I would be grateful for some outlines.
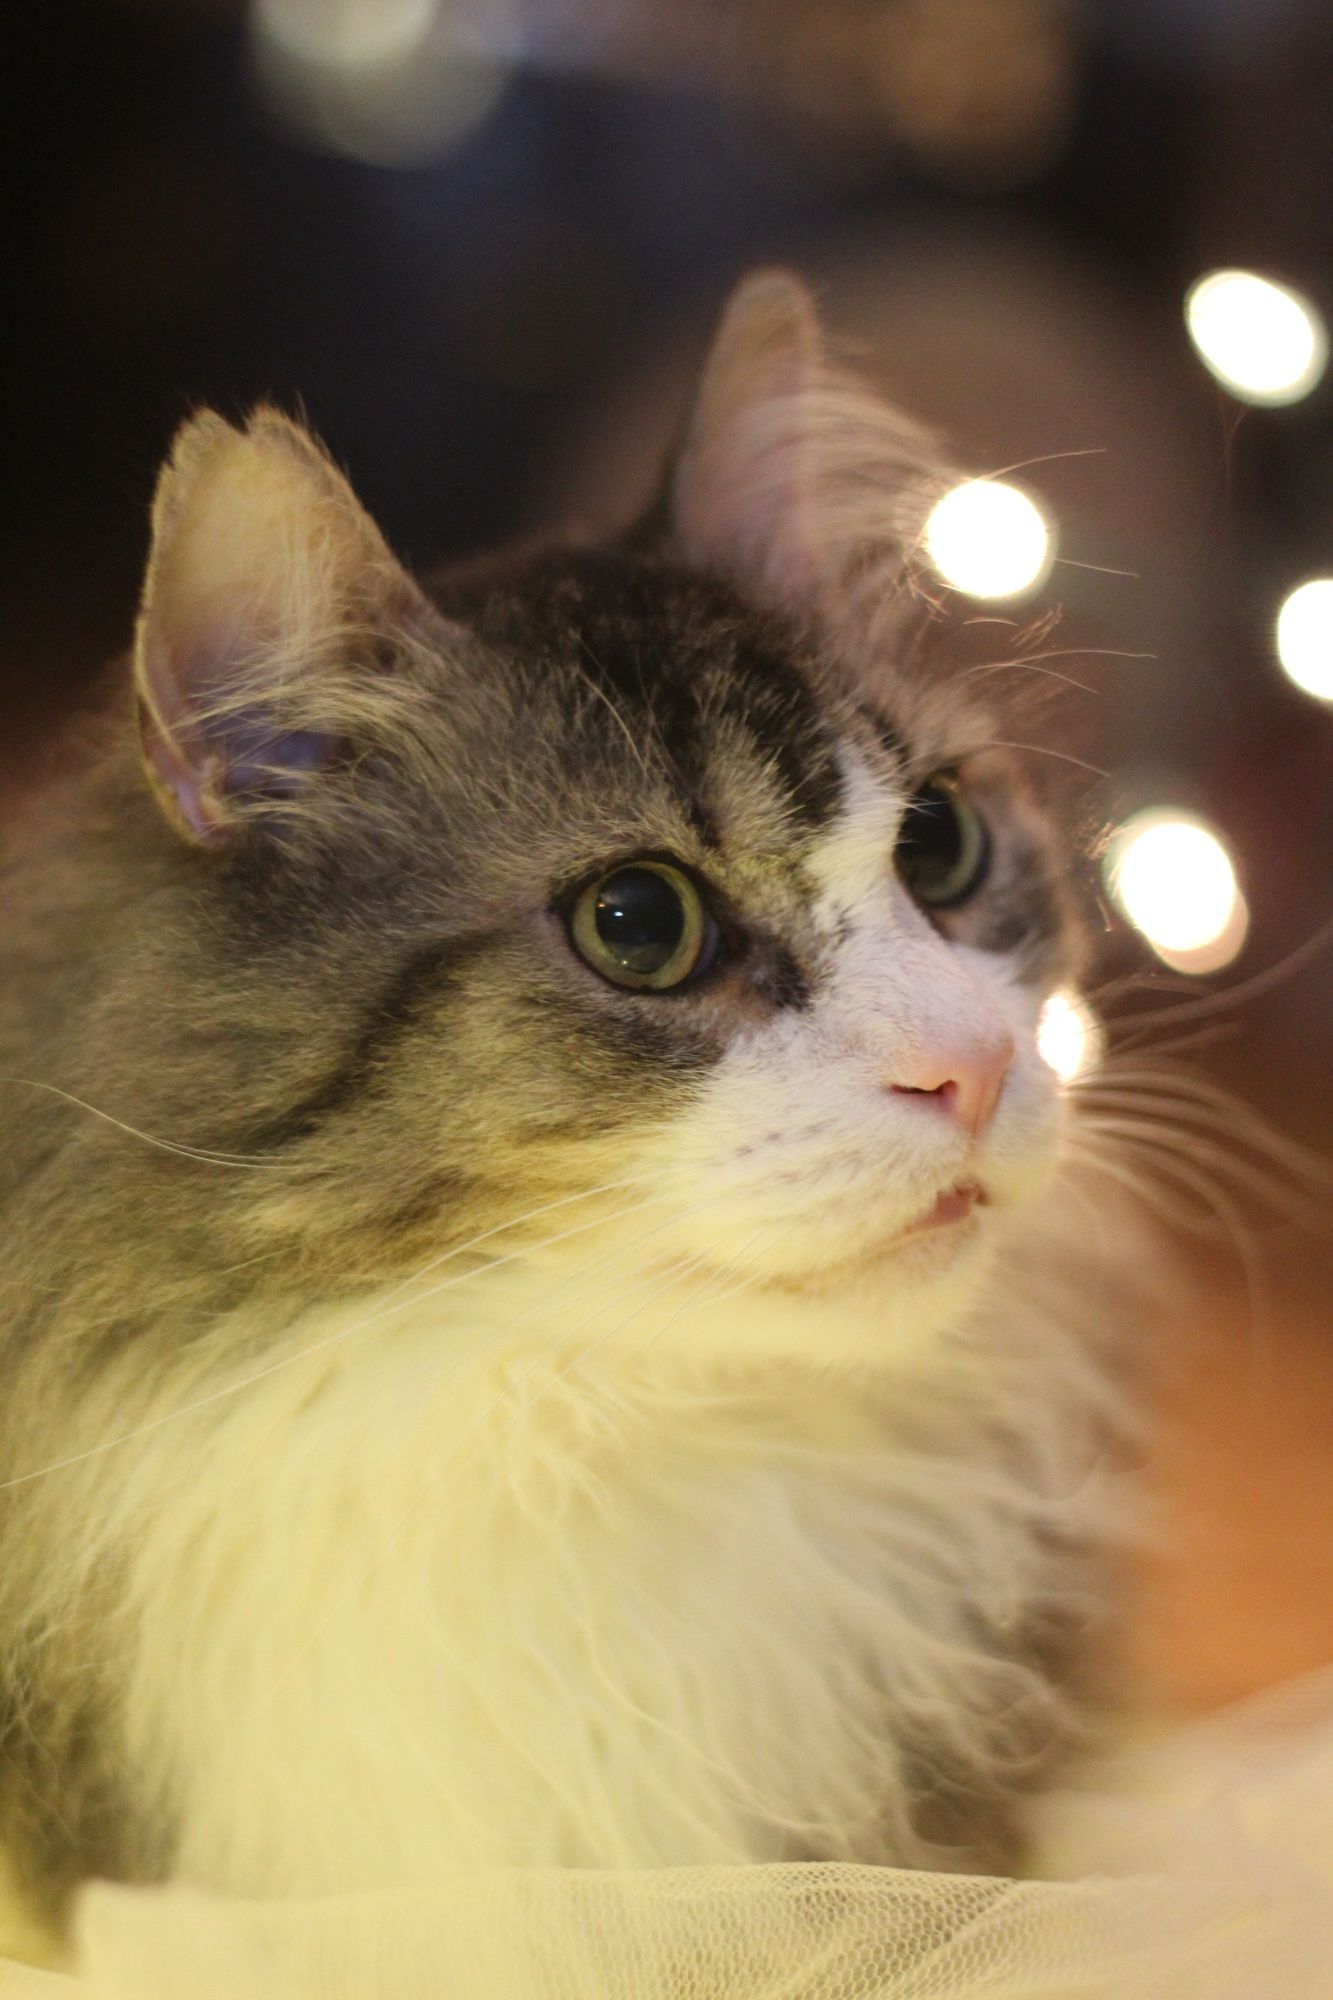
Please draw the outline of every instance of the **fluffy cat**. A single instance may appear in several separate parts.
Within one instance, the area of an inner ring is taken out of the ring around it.
[[[535,548],[418,583],[400,567],[336,470],[303,430],[263,409],[241,431],[206,413],[185,425],[159,485],[131,690],[120,678],[78,768],[5,863],[0,1058],[6,1089],[0,1330],[0,1806],[10,1851],[52,1907],[85,1875],[182,1880],[242,1894],[315,1894],[425,1881],[484,1865],[638,1866],[810,1856],[967,1868],[1014,1863],[1025,1796],[1081,1723],[1076,1657],[1099,1628],[1113,1291],[1061,1165],[1062,1090],[1035,1043],[1041,1004],[1078,955],[1059,843],[962,689],[914,648],[913,544],[941,474],[928,441],[827,369],[811,304],[794,279],[757,275],[725,314],[665,496],[648,521],[603,546]]]

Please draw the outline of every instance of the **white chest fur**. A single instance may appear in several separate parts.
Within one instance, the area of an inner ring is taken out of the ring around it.
[[[238,1893],[316,1893],[438,1879],[457,1869],[516,1864],[632,1866],[761,1859],[792,1852],[877,1859],[889,1845],[910,1856],[903,1743],[929,1727],[974,1766],[1004,1759],[1002,1715],[1058,1719],[1060,1696],[996,1642],[1058,1589],[1048,1528],[1077,1483],[1026,1378],[1027,1420],[1044,1438],[1031,1457],[993,1439],[994,1397],[975,1394],[975,1348],[886,1387],[781,1369],[743,1391],[605,1365],[547,1324],[540,1347],[504,1339],[522,1281],[493,1291],[493,1319],[393,1300],[300,1323],[285,1362],[241,1391],[164,1426],[116,1503],[135,1550],[127,1609],[133,1664],[126,1725],[129,1766],[181,1827],[182,1876]]]

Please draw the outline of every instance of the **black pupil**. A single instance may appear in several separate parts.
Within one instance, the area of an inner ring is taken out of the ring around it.
[[[644,868],[625,868],[608,877],[599,889],[595,907],[596,930],[611,956],[628,971],[649,976],[667,967],[679,946],[685,930],[685,913],[678,891],[660,874]]]
[[[900,835],[900,864],[912,887],[925,896],[957,889],[956,872],[963,857],[965,835],[960,813],[953,799],[942,788],[927,784],[915,797],[904,819]]]

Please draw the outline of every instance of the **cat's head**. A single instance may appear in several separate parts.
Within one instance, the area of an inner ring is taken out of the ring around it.
[[[1068,971],[1075,942],[1053,838],[964,689],[911,642],[913,547],[941,473],[920,436],[825,368],[810,302],[792,279],[764,274],[741,287],[720,328],[666,496],[651,523],[609,546],[548,549],[474,566],[428,589],[408,576],[319,448],[284,418],[260,411],[242,433],[209,415],[188,424],[162,477],[136,650],[144,762],[168,823],[157,985],[164,1048],[176,1016],[193,1023],[207,1077],[172,1056],[170,1085],[202,1145],[261,1156],[270,1170],[246,1186],[252,1234],[328,1283],[410,1272],[476,1236],[479,1256],[615,1253],[789,1298],[875,1292],[893,1323],[927,1329],[965,1300],[1011,1215],[1041,1187],[1059,1147],[1059,1085],[1036,1048],[1042,1000]]]

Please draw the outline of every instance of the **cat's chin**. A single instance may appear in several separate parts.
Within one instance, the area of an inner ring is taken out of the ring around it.
[[[654,1343],[653,1356],[665,1362],[669,1352],[723,1370],[795,1363],[804,1368],[909,1371],[932,1365],[946,1333],[967,1321],[982,1296],[1000,1236],[983,1214],[928,1236],[874,1242],[845,1255],[772,1272],[754,1271],[721,1302],[673,1316],[668,1338]]]
[[[770,1298],[833,1304],[845,1303],[872,1309],[890,1299],[896,1314],[918,1310],[932,1321],[943,1305],[947,1317],[969,1304],[995,1245],[997,1223],[990,1199],[973,1181],[946,1188],[912,1223],[886,1234],[868,1234],[859,1240],[844,1240],[831,1255],[824,1245],[808,1261],[795,1259],[791,1243],[781,1266],[753,1273],[753,1288]]]
[[[889,1285],[897,1290],[930,1285],[947,1276],[960,1275],[980,1258],[989,1233],[980,1215],[970,1212],[946,1224],[914,1228],[812,1269],[770,1280],[774,1289],[806,1296],[836,1296],[842,1292],[870,1292]]]

